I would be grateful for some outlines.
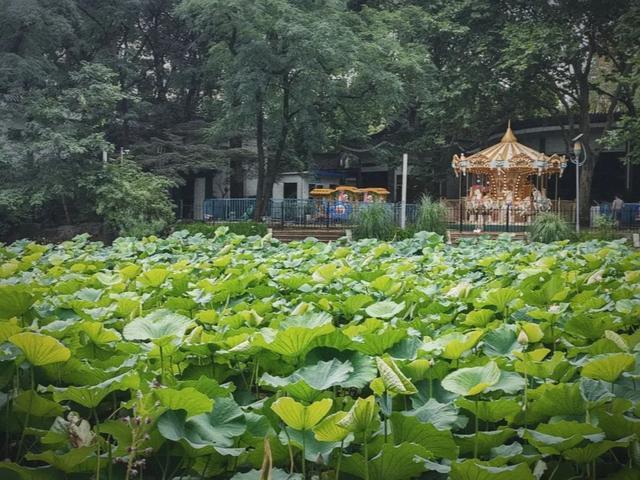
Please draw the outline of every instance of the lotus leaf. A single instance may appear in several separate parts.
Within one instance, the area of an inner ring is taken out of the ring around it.
[[[446,376],[442,381],[442,385],[445,389],[463,396],[472,396],[484,392],[487,388],[496,384],[500,379],[500,370],[495,362],[491,361],[484,366],[480,367],[463,368],[455,371]]]
[[[22,332],[10,337],[9,341],[18,347],[23,353],[27,361],[34,366],[40,366],[67,361],[71,356],[71,351],[60,342],[54,338],[49,336],[31,332]]]

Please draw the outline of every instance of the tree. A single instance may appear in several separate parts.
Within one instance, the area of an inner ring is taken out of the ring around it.
[[[312,2],[281,0],[186,0],[179,10],[191,23],[191,27],[211,40],[210,53],[217,61],[216,72],[222,75],[220,94],[222,117],[215,122],[213,130],[218,138],[254,138],[256,142],[257,199],[256,218],[262,217],[275,180],[284,167],[296,161],[303,164],[310,159],[312,153],[321,151],[329,145],[335,145],[345,138],[361,137],[374,124],[386,121],[390,113],[394,114],[402,95],[401,80],[395,73],[384,68],[385,55],[382,49],[395,42],[387,37],[387,45],[376,43],[383,37],[378,31],[368,32],[361,18],[347,11],[343,2],[327,0]]]
[[[114,80],[114,73],[100,64],[83,64],[79,70],[70,72],[68,77],[40,88],[32,88],[5,96],[0,115],[0,169],[4,175],[0,195],[0,210],[5,218],[3,222],[10,222],[10,215],[19,218],[35,218],[39,210],[61,205],[66,223],[72,223],[72,212],[80,210],[86,199],[91,197],[93,190],[88,180],[96,170],[102,168],[102,151],[112,149],[105,137],[104,128],[114,116],[117,102],[124,98]]]
[[[553,111],[564,111],[568,119],[567,139],[579,132],[583,134],[587,160],[581,170],[580,187],[581,207],[580,216],[583,222],[588,221],[593,173],[598,162],[603,146],[595,141],[591,128],[590,115],[598,97],[606,99],[604,103],[606,116],[605,133],[611,129],[615,120],[615,114],[629,95],[629,87],[625,79],[631,71],[630,52],[619,45],[619,28],[621,18],[628,14],[632,2],[623,0],[616,2],[597,0],[562,2],[549,2],[545,0],[506,2],[503,7],[507,13],[508,22],[505,26],[504,37],[507,42],[501,67],[516,84],[536,83],[553,95],[555,102],[548,107]]]

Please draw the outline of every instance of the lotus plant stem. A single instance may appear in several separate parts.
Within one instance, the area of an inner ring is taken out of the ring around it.
[[[528,428],[527,423],[527,396],[528,384],[527,371],[526,356],[526,352],[523,356],[524,374],[524,385],[523,402],[524,422],[524,426],[526,430]]]
[[[112,480],[112,468],[113,462],[112,453],[111,436],[110,434],[107,438],[108,452],[108,470],[107,468],[108,474],[108,480]]]
[[[365,432],[363,448],[364,460],[365,470],[364,475],[364,480],[369,480],[369,474],[368,453],[368,445],[366,436],[366,432]]]
[[[200,478],[203,480],[206,478],[206,472],[210,462],[213,455],[209,455],[207,458],[207,459]]]
[[[161,371],[161,382],[164,383],[164,376],[165,378],[164,371],[164,362],[163,347],[161,346],[159,346],[160,363]]]
[[[478,431],[479,423],[478,419],[479,403],[477,399],[475,401],[475,426],[474,447],[474,458],[478,458]]]
[[[342,440],[340,444],[339,454],[336,466],[335,479],[335,480],[339,480],[341,464],[343,454],[343,450],[344,440]]]
[[[95,420],[96,439],[97,449],[97,456],[96,473],[96,477],[95,475],[96,480],[100,480],[101,460],[101,453],[100,449],[101,445],[100,444],[101,440],[99,424],[99,420],[96,409],[95,407],[92,407],[92,413]]]
[[[306,480],[306,431],[304,428],[302,431],[302,476],[303,480]]]
[[[18,449],[16,459],[21,460],[22,449],[27,428],[28,428],[30,418],[30,414],[32,407],[33,398],[35,394],[35,375],[34,371],[35,367],[31,364],[29,370],[30,371],[31,387],[32,394],[29,397],[29,402],[27,411],[25,417],[25,423],[21,433]]]

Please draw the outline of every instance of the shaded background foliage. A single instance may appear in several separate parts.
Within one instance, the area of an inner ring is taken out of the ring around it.
[[[427,191],[447,174],[451,153],[481,145],[495,126],[509,118],[563,115],[570,128],[589,136],[588,113],[608,113],[606,142],[631,142],[629,158],[637,161],[639,59],[637,38],[640,9],[637,2],[592,0],[563,2],[487,0],[386,1],[208,0],[133,0],[113,3],[84,0],[5,0],[0,5],[0,224],[5,231],[23,222],[75,223],[104,216],[96,212],[100,186],[94,182],[105,174],[102,150],[117,158],[121,149],[146,170],[181,185],[184,175],[199,169],[246,162],[253,164],[258,175],[258,216],[278,173],[288,168],[304,169],[314,154],[365,149],[379,162],[395,163],[401,151],[412,151],[417,175]],[[582,194],[586,199],[601,146],[595,145],[584,171]],[[620,114],[623,119],[614,130],[613,117]],[[257,144],[254,150],[242,148],[243,142]]]

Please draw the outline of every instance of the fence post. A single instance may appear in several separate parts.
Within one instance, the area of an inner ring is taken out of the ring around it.
[[[459,231],[462,232],[463,230],[463,211],[462,209],[463,201],[461,197],[459,199]]]
[[[506,217],[506,232],[509,232],[509,227],[510,213],[511,205],[507,204]]]
[[[281,228],[284,228],[284,214],[285,204],[285,200],[283,199],[280,204],[281,206],[280,211],[281,209]]]

